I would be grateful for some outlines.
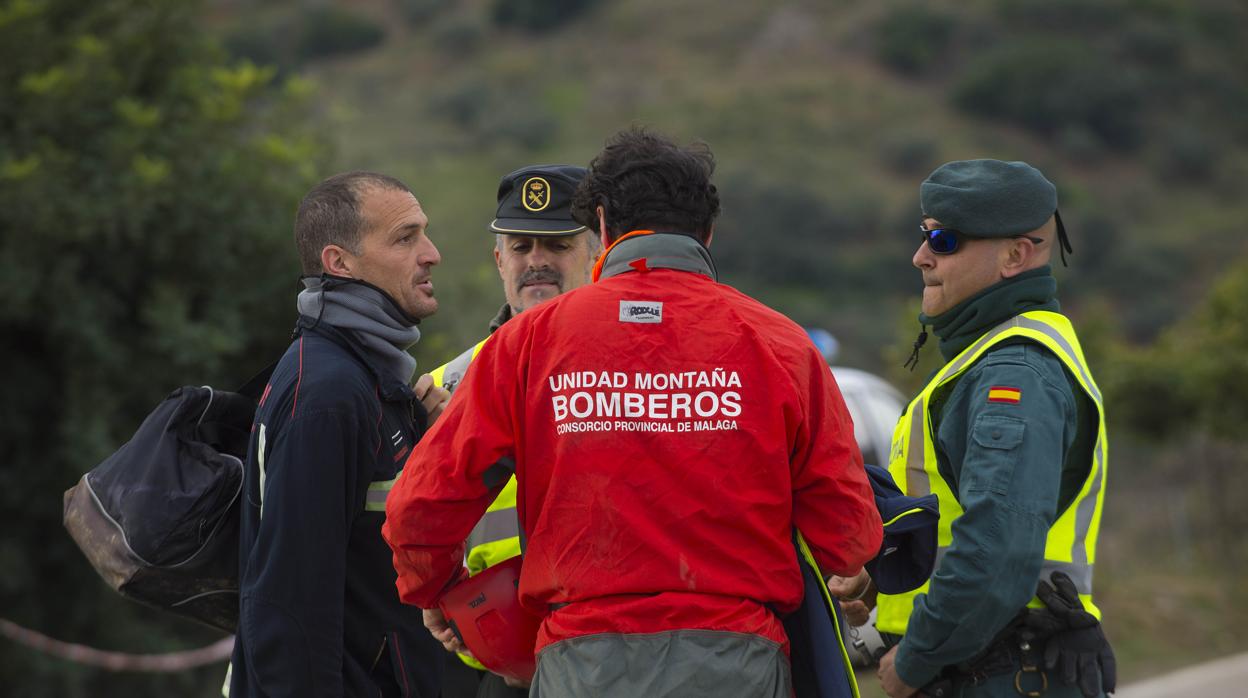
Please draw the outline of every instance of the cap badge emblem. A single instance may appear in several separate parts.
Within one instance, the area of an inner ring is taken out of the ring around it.
[[[550,187],[547,181],[540,177],[531,177],[524,182],[522,190],[522,202],[525,209],[532,212],[538,212],[544,210],[550,204]]]

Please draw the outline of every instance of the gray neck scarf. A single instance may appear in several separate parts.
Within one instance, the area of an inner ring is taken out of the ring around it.
[[[657,232],[652,234],[630,238],[615,245],[608,252],[600,273],[600,279],[605,279],[618,274],[635,270],[633,263],[640,259],[645,259],[645,266],[652,268],[666,268],[703,274],[717,281],[717,274],[713,260],[705,246],[691,237],[681,234]]]
[[[405,351],[419,340],[420,330],[395,304],[386,294],[368,284],[322,277],[306,277],[302,279],[306,288],[297,297],[297,309],[300,314],[345,332],[357,341],[362,349],[378,366],[382,367],[393,377],[405,384],[410,384],[416,368],[416,359]]]

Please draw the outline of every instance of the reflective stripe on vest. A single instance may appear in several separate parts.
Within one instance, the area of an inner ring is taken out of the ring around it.
[[[398,476],[392,479],[384,481],[374,481],[370,483],[366,494],[365,507],[365,511],[377,511],[384,512],[388,496],[395,483],[397,482]]]
[[[932,396],[941,388],[960,376],[992,347],[1007,339],[1021,337],[1040,343],[1059,359],[1095,404],[1098,415],[1098,429],[1091,468],[1077,496],[1058,517],[1048,531],[1041,575],[1046,580],[1052,571],[1063,571],[1072,578],[1086,608],[1099,618],[1101,614],[1092,599],[1092,576],[1104,495],[1104,486],[1107,463],[1107,440],[1102,396],[1092,377],[1072,326],[1066,316],[1046,311],[1033,311],[1012,318],[990,330],[938,371],[923,390],[910,404],[896,426],[889,461],[889,470],[905,494],[915,497],[934,492],[939,500],[940,513],[937,568],[952,540],[951,525],[963,512],[950,485],[939,472],[929,409]],[[879,595],[877,628],[885,633],[904,634],[917,595],[928,591],[926,584],[911,593],[896,595]],[[1041,604],[1034,597],[1029,605],[1035,607]]]
[[[489,567],[520,554],[519,522],[516,507],[517,482],[513,474],[509,479],[486,513],[471,532],[467,542],[467,564],[470,574],[476,574]]]

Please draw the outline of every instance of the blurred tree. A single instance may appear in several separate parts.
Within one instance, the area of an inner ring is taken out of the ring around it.
[[[1131,17],[1127,0],[1101,0],[1095,3],[1089,3],[1082,0],[996,0],[996,9],[1001,18],[1011,25],[1050,34],[1055,34],[1075,32],[1080,33],[1113,31],[1121,27]]]
[[[298,199],[322,169],[326,155],[301,103],[309,87],[295,80],[277,86],[271,69],[227,64],[219,50],[198,37],[196,2],[18,0],[0,3],[0,298],[0,355],[8,371],[0,407],[0,492],[6,530],[0,549],[0,614],[58,638],[121,651],[160,652],[201,643],[216,635],[126,602],[105,589],[60,526],[60,493],[124,440],[165,393],[184,383],[240,384],[284,346],[293,318],[297,269],[288,231]],[[0,679],[9,695],[211,695],[219,688],[222,668],[176,677],[113,676],[8,647],[0,655]]]
[[[527,151],[534,151],[548,145],[558,132],[560,123],[557,115],[543,105],[527,85],[505,84],[495,76],[475,75],[432,91],[429,100],[434,112],[447,121],[470,133],[472,148],[479,149],[482,145],[513,144]]]
[[[915,76],[926,74],[949,63],[948,57],[957,23],[954,17],[941,10],[915,3],[894,6],[877,25],[875,54],[882,63],[906,75]]]
[[[395,0],[396,5],[406,20],[416,27],[420,27],[434,19],[439,15],[453,8],[452,0]]]
[[[554,29],[577,17],[596,4],[599,0],[494,0],[492,14],[497,25],[516,27],[532,33],[543,33]]]
[[[309,9],[303,19],[303,25],[296,50],[299,59],[303,61],[338,54],[353,53],[371,48],[381,43],[385,37],[385,30],[380,24],[364,15],[332,4]]]
[[[853,275],[853,283],[864,282],[872,291],[891,290],[892,277],[879,273],[879,268],[863,263],[862,256],[869,254],[871,263],[891,250],[879,244],[875,236],[881,229],[880,215],[881,205],[869,190],[844,188],[832,194],[822,194],[809,188],[762,177],[754,172],[727,172],[718,179],[724,211],[717,225],[721,233],[715,240],[716,259],[720,270],[751,287],[792,284],[818,287],[834,280],[845,282]],[[785,243],[778,246],[772,234],[783,231]]]
[[[1120,153],[1158,149],[1159,166],[1175,181],[1198,185],[1209,179],[1224,150],[1217,144],[1245,138],[1244,120],[1223,118],[1241,112],[1248,101],[1248,85],[1241,78],[1248,60],[1241,38],[1248,25],[1248,5],[1222,0],[1136,2],[1115,0],[1090,3],[1079,0],[994,0],[986,6],[995,9],[984,19],[995,26],[975,52],[946,72],[955,75],[954,103],[968,112],[1017,123],[1060,144],[1068,156],[1081,160],[1098,157],[1102,146]],[[895,25],[906,27],[918,23],[921,13],[896,11]]]
[[[973,60],[954,90],[955,103],[971,112],[1015,121],[1041,134],[1051,136],[1068,126],[1083,126],[1110,147],[1130,150],[1139,143],[1141,132],[1139,108],[1147,89],[1135,73],[1107,61],[1101,51],[1077,40],[1023,39],[986,53]]]
[[[900,176],[921,179],[940,164],[938,160],[938,147],[931,135],[917,130],[911,131],[903,130],[891,133],[883,137],[878,153],[880,161],[892,172]]]
[[[1242,262],[1221,278],[1195,312],[1164,332],[1154,346],[1138,350],[1123,348],[1119,350],[1109,390],[1118,398],[1118,417],[1139,432],[1161,438],[1197,431],[1208,433],[1217,438],[1242,439],[1248,419],[1248,393],[1242,388],[1248,385],[1248,354],[1243,350],[1248,344],[1248,262]]]
[[[1165,331],[1153,346],[1141,349],[1117,346],[1103,365],[1101,381],[1107,396],[1111,429],[1125,428],[1135,438],[1146,440],[1157,455],[1154,465],[1168,482],[1199,503],[1187,513],[1198,547],[1224,569],[1244,569],[1248,564],[1248,549],[1242,543],[1242,532],[1248,525],[1248,481],[1241,476],[1248,463],[1248,445],[1244,435],[1248,417],[1248,354],[1243,350],[1248,343],[1248,260],[1242,260],[1219,280],[1193,313]],[[1175,504],[1186,506],[1185,499]]]
[[[238,20],[223,33],[222,43],[231,56],[261,64],[277,66],[281,71],[291,71],[312,62],[364,52],[384,43],[387,29],[378,21],[363,12],[333,4],[307,3],[303,6],[274,3],[258,14]]]
[[[1159,155],[1154,168],[1163,179],[1170,183],[1200,184],[1210,181],[1215,172],[1219,159],[1218,149],[1220,139],[1198,126],[1190,123],[1175,124],[1162,133],[1159,145]]]

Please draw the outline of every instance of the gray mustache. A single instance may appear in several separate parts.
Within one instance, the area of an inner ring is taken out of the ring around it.
[[[541,268],[525,271],[517,281],[517,288],[523,288],[525,285],[533,283],[551,283],[556,285],[562,289],[562,275],[558,272],[549,268]]]

